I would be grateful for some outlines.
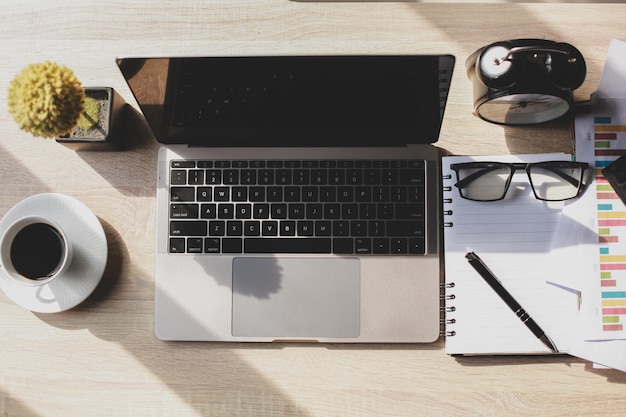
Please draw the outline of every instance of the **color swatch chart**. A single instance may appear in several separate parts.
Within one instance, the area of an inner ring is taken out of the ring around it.
[[[600,298],[602,325],[602,334],[608,339],[626,338],[626,208],[606,179],[602,174],[601,170],[613,161],[626,152],[626,125],[614,124],[611,117],[594,117],[594,153],[596,181],[597,216],[599,247],[599,268]]]

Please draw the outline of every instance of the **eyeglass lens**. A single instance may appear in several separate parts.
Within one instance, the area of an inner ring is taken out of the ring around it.
[[[558,164],[538,164],[529,166],[528,173],[534,193],[538,199],[552,201],[558,201],[570,199],[577,196],[581,187],[583,169],[580,165]]]
[[[452,168],[457,174],[458,181],[456,185],[459,189],[461,196],[467,199],[481,201],[496,201],[504,198],[516,169],[525,168],[533,191],[537,199],[551,201],[562,201],[576,197],[581,190],[582,179],[586,164],[563,161],[552,161],[533,164],[510,164],[485,162],[454,164]]]

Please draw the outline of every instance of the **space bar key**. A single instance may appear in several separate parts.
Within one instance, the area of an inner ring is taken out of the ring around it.
[[[244,253],[331,253],[331,238],[246,238],[244,241]]]

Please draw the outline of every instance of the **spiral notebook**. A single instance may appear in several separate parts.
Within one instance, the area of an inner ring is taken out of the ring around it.
[[[445,272],[444,295],[445,349],[448,354],[470,355],[487,354],[546,354],[551,352],[525,325],[470,265],[465,258],[466,253],[472,251],[479,255],[513,296],[555,343],[561,353],[568,350],[579,305],[579,294],[567,286],[567,277],[575,275],[574,265],[568,259],[577,258],[579,225],[567,213],[576,209],[576,199],[565,202],[543,202],[534,197],[526,173],[522,170],[516,171],[505,199],[491,202],[478,202],[462,198],[455,184],[457,180],[455,172],[449,166],[454,163],[475,161],[536,162],[554,160],[570,160],[572,156],[563,154],[530,155],[475,157],[455,156],[442,158]]]

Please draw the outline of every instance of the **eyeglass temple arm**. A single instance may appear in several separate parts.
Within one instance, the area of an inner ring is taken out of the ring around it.
[[[458,181],[455,185],[460,189],[468,186],[476,180],[492,171],[497,170],[503,168],[500,166],[496,166],[492,167],[487,167],[480,170],[469,175],[463,179]]]

